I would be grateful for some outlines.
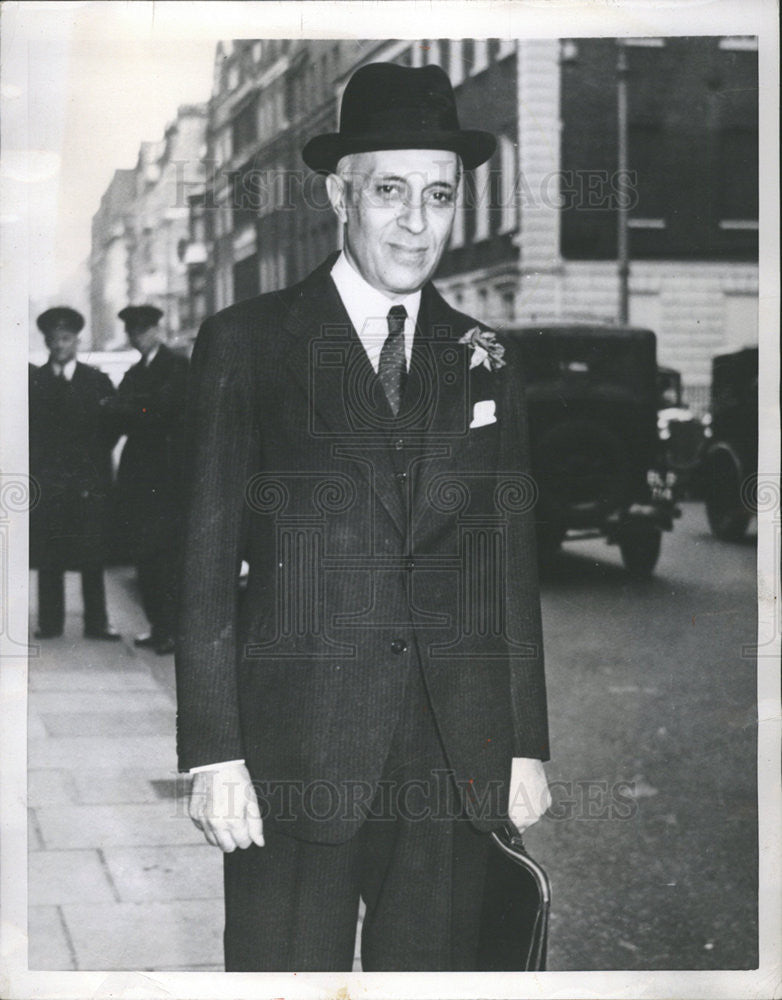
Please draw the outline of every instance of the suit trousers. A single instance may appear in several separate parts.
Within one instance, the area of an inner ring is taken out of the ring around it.
[[[151,627],[151,634],[155,640],[164,640],[173,636],[175,632],[176,600],[176,553],[167,549],[163,549],[138,557],[136,565],[137,579],[141,596],[143,609]]]
[[[65,567],[55,554],[42,554],[38,571],[38,619],[40,631],[51,634],[62,634],[65,616],[64,581]],[[103,632],[107,627],[107,618],[103,566],[99,563],[85,565],[81,571],[81,584],[84,613],[84,631],[89,632]]]
[[[265,823],[265,846],[238,850],[224,857],[226,923],[224,940],[226,971],[351,971],[360,896],[366,907],[361,940],[361,954],[363,971],[463,971],[475,969],[481,903],[490,846],[489,835],[478,832],[464,815],[442,748],[419,666],[410,666],[401,714],[379,785],[366,804],[366,816],[354,835],[340,844],[307,843],[284,833],[284,822]]]

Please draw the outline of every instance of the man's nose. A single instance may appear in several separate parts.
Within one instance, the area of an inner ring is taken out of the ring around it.
[[[397,220],[400,225],[411,232],[418,233],[422,232],[426,227],[425,209],[422,200],[416,200],[409,198],[404,201],[400,214]]]

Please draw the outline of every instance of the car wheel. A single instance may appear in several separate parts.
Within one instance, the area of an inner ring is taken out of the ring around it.
[[[738,459],[727,445],[719,444],[711,451],[706,460],[705,478],[706,511],[710,528],[715,537],[727,541],[739,541],[745,534],[751,515],[741,500],[742,473]]]
[[[619,545],[624,565],[630,575],[639,579],[645,579],[651,576],[658,560],[661,546],[661,530],[652,524],[644,523],[631,524],[623,528],[619,538]]]

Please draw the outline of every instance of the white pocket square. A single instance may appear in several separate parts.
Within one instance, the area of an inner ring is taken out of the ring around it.
[[[470,426],[471,429],[492,424],[496,422],[496,408],[494,400],[483,400],[475,403],[473,409],[473,414]]]

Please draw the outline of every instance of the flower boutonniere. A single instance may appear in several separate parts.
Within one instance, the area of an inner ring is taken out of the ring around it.
[[[504,354],[505,348],[497,342],[496,335],[493,331],[483,330],[476,325],[460,338],[459,343],[468,344],[472,349],[472,354],[470,360],[470,369],[483,365],[488,371],[493,371],[505,366]]]

